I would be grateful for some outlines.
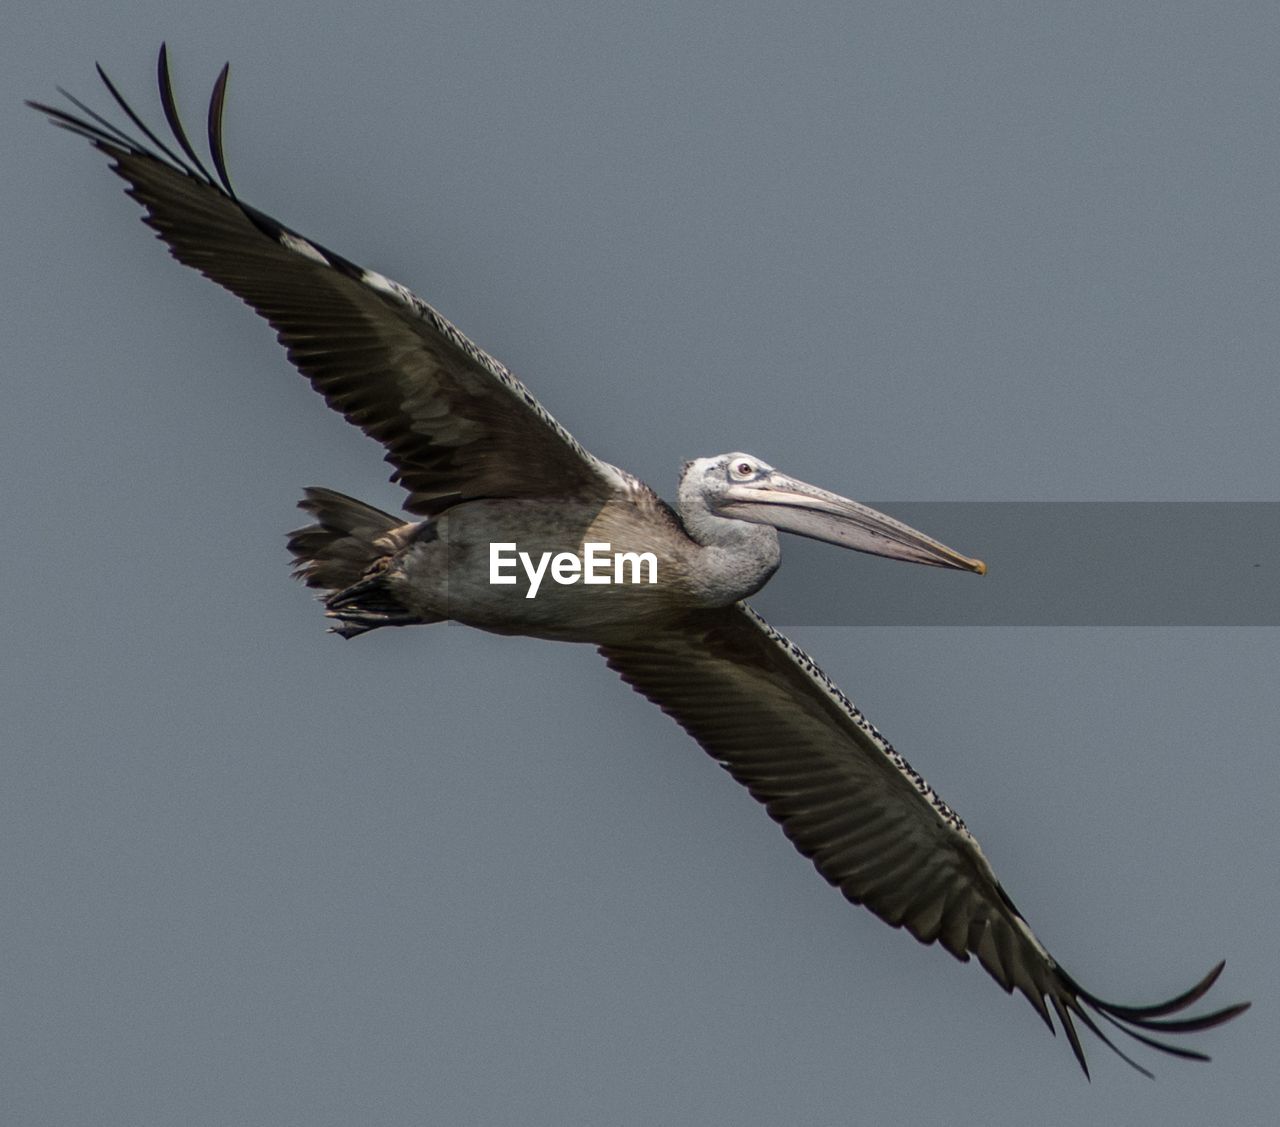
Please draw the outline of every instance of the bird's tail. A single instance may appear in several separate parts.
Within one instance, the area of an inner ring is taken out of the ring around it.
[[[333,630],[347,639],[381,626],[415,624],[426,620],[413,614],[398,599],[386,580],[395,558],[417,526],[347,496],[325,488],[308,487],[299,507],[313,516],[316,522],[288,533],[288,547],[294,559],[294,576],[308,585],[331,593],[324,599],[328,616],[339,621]]]

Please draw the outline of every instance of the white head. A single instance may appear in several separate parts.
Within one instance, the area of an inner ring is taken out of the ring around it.
[[[934,566],[985,573],[985,563],[960,554],[891,517],[849,499],[789,477],[752,455],[737,452],[693,460],[684,465],[678,492],[678,508],[691,536],[703,544],[730,542],[741,537],[749,525],[763,525],[880,556]]]

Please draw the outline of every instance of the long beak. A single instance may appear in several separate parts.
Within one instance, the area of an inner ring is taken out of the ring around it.
[[[983,575],[987,570],[984,562],[960,554],[920,532],[872,508],[773,471],[764,481],[731,487],[721,510],[724,514],[870,554],[933,566],[970,571]]]

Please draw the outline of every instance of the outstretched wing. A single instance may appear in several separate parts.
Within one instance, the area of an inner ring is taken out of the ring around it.
[[[1163,1004],[1131,1008],[1105,1002],[1082,989],[1053,959],[1001,887],[985,855],[961,820],[801,649],[773,629],[743,603],[732,607],[690,615],[679,628],[650,631],[638,639],[600,646],[600,652],[625,681],[668,713],[756,798],[827,881],[895,927],[904,927],[922,943],[939,943],[963,962],[973,955],[1006,992],[1020,990],[1053,1031],[1052,1007],[1086,1076],[1089,1072],[1073,1016],[1143,1074],[1151,1074],[1121,1051],[1100,1031],[1095,1015],[1150,1046],[1184,1058],[1207,1059],[1202,1053],[1167,1044],[1148,1035],[1193,1032],[1223,1023],[1247,1009],[1247,1002],[1196,1017],[1168,1019],[1202,997],[1220,974],[1221,963],[1191,990]]]
[[[228,68],[224,67],[213,89],[207,122],[214,176],[199,158],[178,117],[163,45],[158,59],[158,79],[165,115],[179,153],[143,123],[99,66],[102,81],[145,141],[139,141],[62,90],[80,114],[32,102],[57,124],[85,137],[106,155],[175,257],[236,294],[274,327],[291,360],[336,411],[385,446],[396,479],[409,493],[406,509],[428,517],[460,500],[481,497],[611,496],[622,486],[618,471],[585,451],[502,364],[477,347],[437,312],[399,284],[352,263],[239,200],[232,189],[223,157],[221,126]]]

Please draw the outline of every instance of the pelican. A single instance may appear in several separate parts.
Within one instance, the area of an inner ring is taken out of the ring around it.
[[[780,563],[779,530],[898,560],[982,574],[986,565],[859,503],[791,477],[751,454],[736,452],[686,462],[673,509],[634,476],[589,454],[511,373],[402,285],[352,263],[239,199],[227,173],[221,127],[229,67],[221,68],[207,112],[210,172],[180,122],[163,45],[156,69],[169,142],[146,125],[101,68],[97,74],[142,141],[64,91],[74,110],[28,103],[105,154],[173,256],[237,295],[273,326],[292,363],[335,410],[381,444],[406,497],[409,521],[328,489],[309,488],[300,504],[313,522],[289,535],[296,576],[321,591],[335,632],[349,638],[383,627],[455,621],[493,632],[593,644],[622,679],[672,717],[764,807],[799,851],[850,901],[965,962],[973,956],[1005,992],[1020,991],[1055,1034],[1055,1016],[1085,1076],[1090,1075],[1076,1021],[1141,1073],[1152,1074],[1110,1039],[1103,1022],[1152,1048],[1183,1058],[1208,1060],[1204,1053],[1166,1041],[1167,1036],[1205,1030],[1240,1015],[1249,1002],[1185,1017],[1220,977],[1222,962],[1190,989],[1158,1005],[1119,1005],[1088,992],[1054,960],[1006,893],[977,842],[957,815],[801,649],[772,628],[743,601],[763,586]],[[655,562],[655,582],[602,582],[582,560],[598,545]],[[494,576],[495,547],[503,544],[528,563]],[[533,560],[556,571],[557,582],[534,584]]]

